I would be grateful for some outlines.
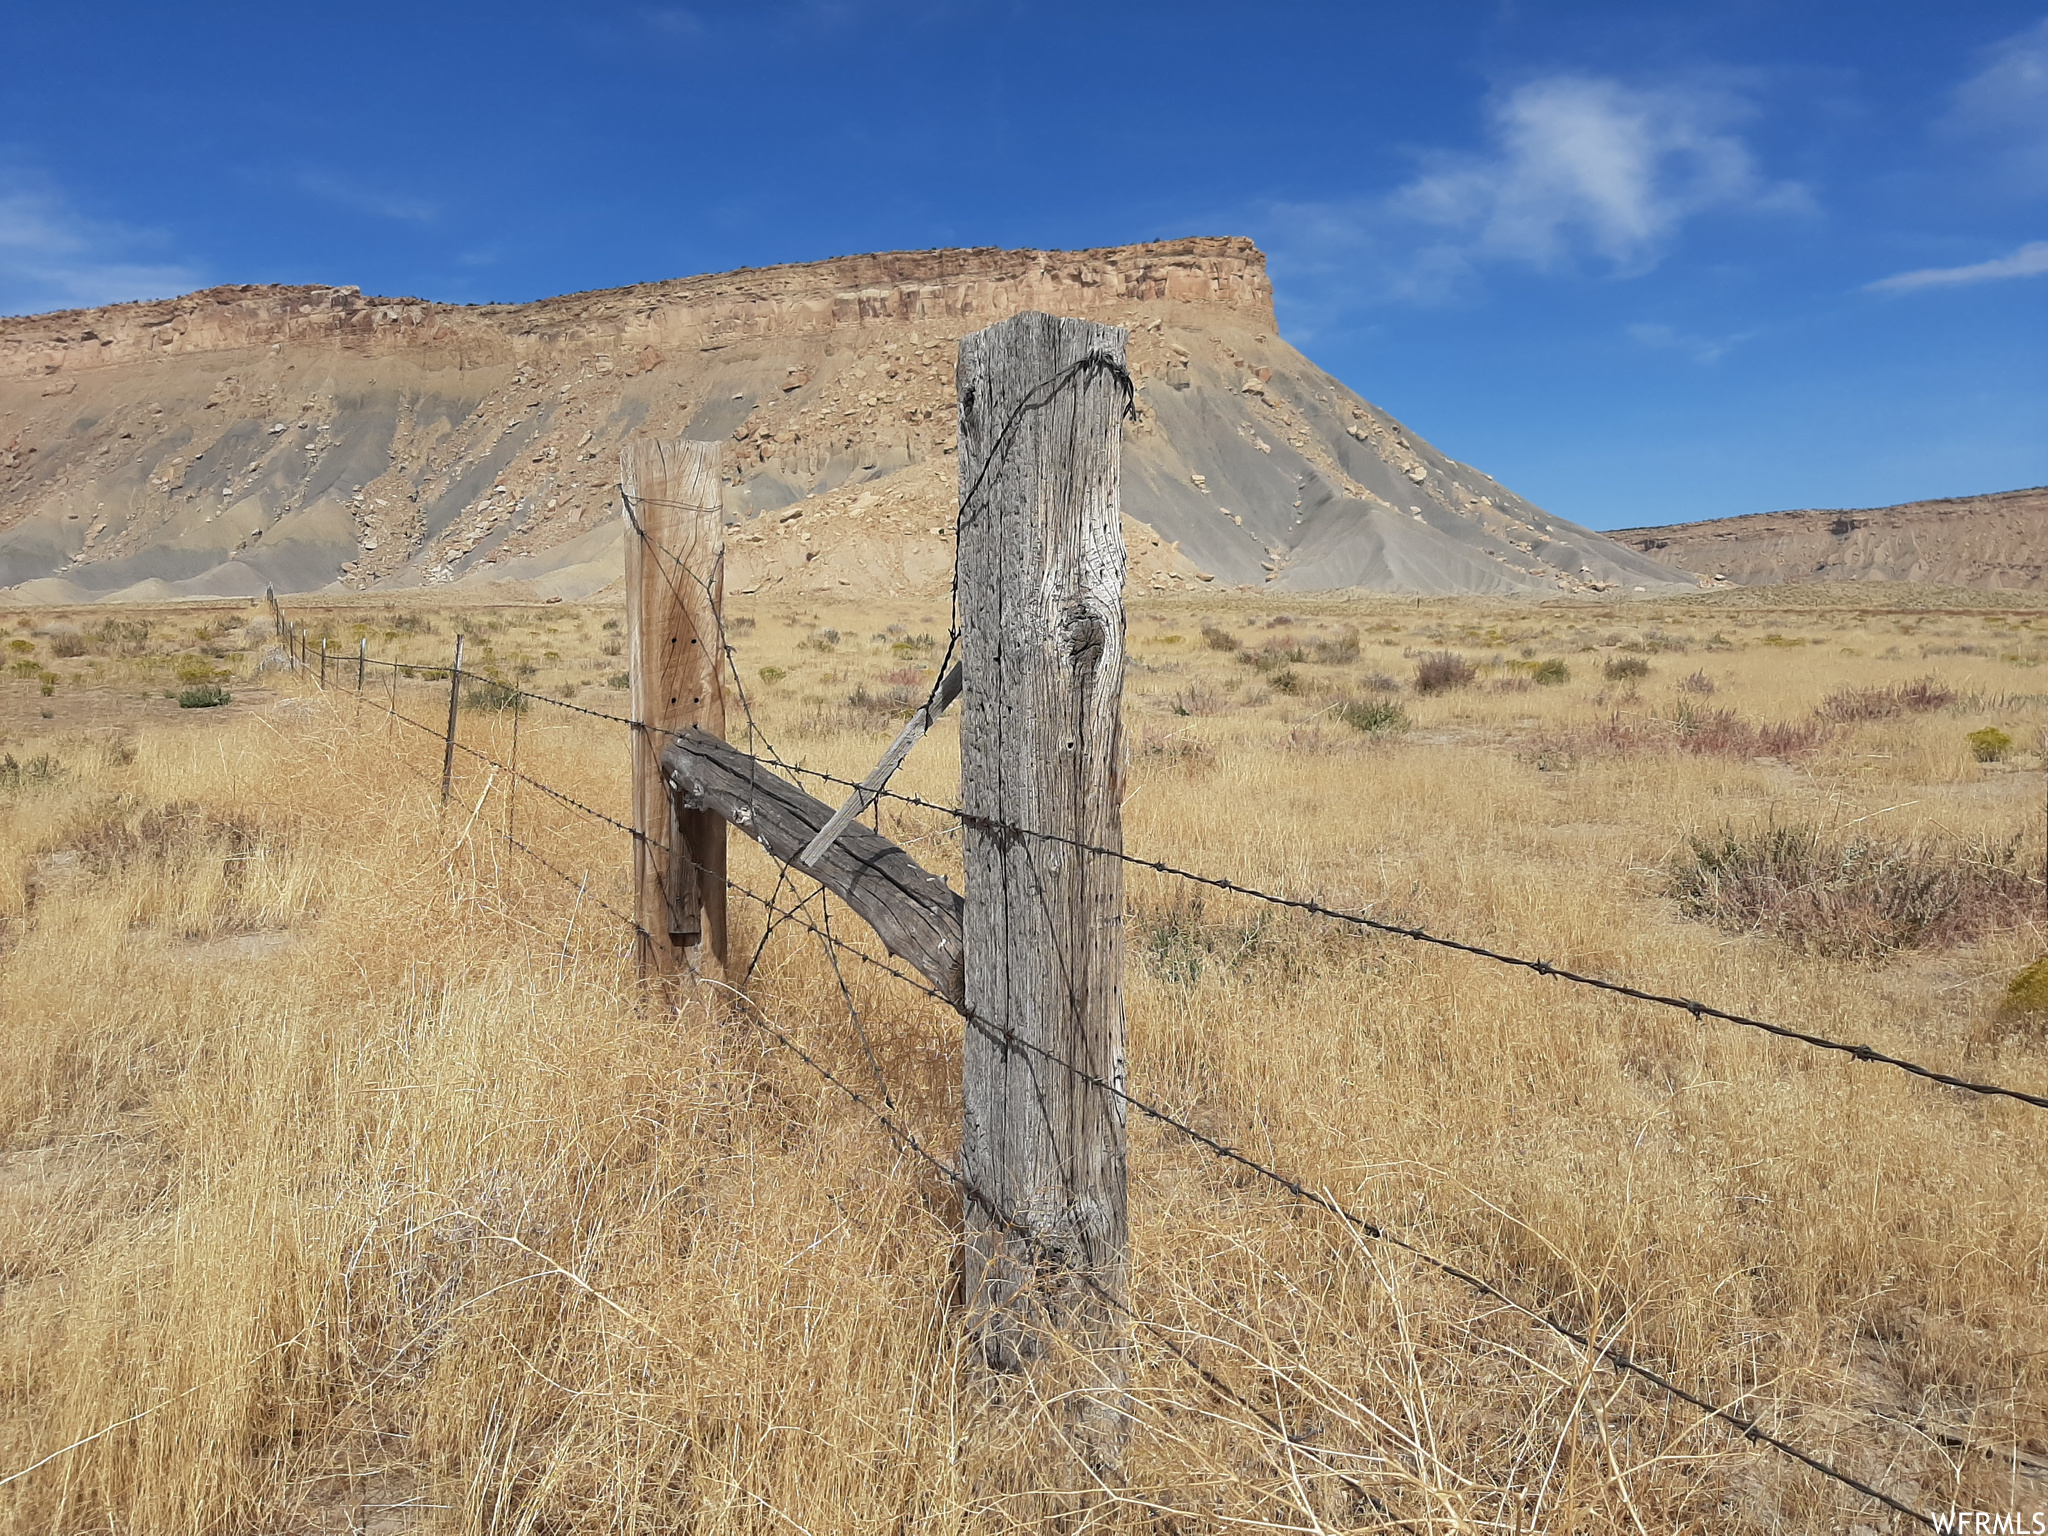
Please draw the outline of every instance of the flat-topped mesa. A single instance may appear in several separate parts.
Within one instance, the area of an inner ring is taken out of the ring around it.
[[[857,255],[492,306],[367,297],[353,287],[242,287],[0,323],[0,589],[43,603],[510,582],[544,595],[586,595],[620,579],[617,467],[626,445],[644,437],[721,442],[721,498],[728,523],[728,589],[736,595],[941,591],[951,582],[957,493],[958,342],[1011,315],[1031,310],[1129,328],[1125,359],[1134,388],[1119,472],[1135,584],[1155,590],[1607,591],[1681,580],[1669,567],[1534,507],[1351,392],[1280,337],[1263,254],[1242,237],[1207,237],[1078,252],[978,249]]]
[[[0,321],[0,374],[19,380],[124,365],[152,358],[322,343],[367,357],[422,348],[457,350],[467,365],[516,361],[560,347],[628,354],[641,348],[713,347],[754,339],[787,339],[879,324],[922,323],[960,334],[1026,308],[1122,323],[1176,313],[1231,330],[1275,329],[1272,294],[1263,254],[1247,238],[1203,237],[1077,252],[1014,251],[986,248],[859,255],[651,283],[511,305],[458,306],[408,298],[365,297],[354,287],[253,285],[210,289],[176,298]]]

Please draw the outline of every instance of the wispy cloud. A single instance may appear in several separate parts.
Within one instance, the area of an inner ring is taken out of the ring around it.
[[[695,39],[705,31],[703,19],[694,12],[683,7],[651,7],[640,12],[640,18],[648,29],[660,36],[671,39]]]
[[[1866,291],[1898,293],[1931,287],[1963,285],[2048,274],[2048,241],[2035,241],[2023,245],[2007,256],[1955,267],[1921,269],[1898,274],[1866,284]]]
[[[399,222],[425,224],[434,220],[439,210],[431,201],[361,184],[325,173],[307,171],[297,176],[297,186],[304,192],[353,211]]]
[[[189,264],[140,261],[137,255],[158,240],[123,227],[85,217],[41,178],[0,170],[0,314],[23,314],[169,296],[200,286],[203,276]]]
[[[1967,139],[1980,148],[1990,147],[1996,164],[2025,193],[2048,189],[2048,18],[1988,49],[1981,68],[1957,89],[1942,128],[1949,137]]]
[[[1676,352],[1702,365],[1712,364],[1759,332],[1750,330],[1719,337],[1705,336],[1687,332],[1662,323],[1637,323],[1626,328],[1628,336],[1638,344],[1653,350]]]

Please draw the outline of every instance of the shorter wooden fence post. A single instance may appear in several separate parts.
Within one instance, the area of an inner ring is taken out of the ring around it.
[[[363,690],[365,674],[367,650],[367,637],[359,637],[358,666],[356,685],[356,691],[360,694]]]
[[[724,734],[723,517],[719,476],[721,444],[675,438],[636,439],[622,448],[620,486],[627,525],[624,556],[630,713],[633,719],[632,778],[638,959],[643,979],[693,972],[722,981],[727,954],[727,824],[711,811],[679,809],[661,767],[662,752],[676,733],[695,726],[718,738]]]
[[[328,645],[327,639],[323,636],[320,641],[319,686],[324,691],[326,684]]]
[[[441,792],[442,803],[447,803],[452,791],[452,774],[455,751],[464,636],[457,634],[453,663],[450,670],[450,690]]]

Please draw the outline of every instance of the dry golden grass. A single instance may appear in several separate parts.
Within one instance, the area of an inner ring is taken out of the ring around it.
[[[11,1532],[985,1531],[1036,1519],[1033,1485],[1072,1488],[1080,1524],[1133,1529],[1629,1532],[1903,1530],[1871,1505],[1670,1405],[1401,1254],[1133,1119],[1134,1307],[1158,1328],[1138,1334],[1123,1485],[1090,1493],[1028,1392],[984,1401],[949,1306],[955,1195],[859,1108],[729,1010],[651,1008],[628,978],[623,838],[467,757],[442,809],[438,744],[384,711],[439,720],[445,682],[262,673],[247,609],[227,632],[166,609],[144,641],[57,660],[50,614],[12,628],[60,680],[0,679],[1,749],[22,770],[0,787],[0,1530]],[[1132,1090],[1923,1508],[2048,1505],[2046,1128],[2038,1110],[1966,1098],[1883,1070],[1133,872],[1129,921]],[[1131,625],[1129,846],[1179,863],[1723,1004],[2043,1092],[2048,1049],[2003,989],[2048,943],[2034,915],[1948,945],[1842,960],[1680,917],[1663,872],[1693,834],[1781,821],[1957,845],[2022,836],[2026,868],[2042,863],[2040,754],[1978,764],[1965,737],[1986,724],[2039,743],[2048,630],[2035,615],[1765,606],[1737,596],[1623,607],[1232,602],[1138,606]],[[781,752],[842,774],[863,772],[928,674],[944,618],[912,599],[899,608],[741,611],[734,638],[761,725]],[[845,966],[866,1044],[814,939],[786,925],[763,944],[750,989],[774,1024],[861,1092],[884,1080],[906,1126],[944,1155],[958,1125],[958,1020],[866,966]],[[621,712],[603,607],[306,611],[336,642],[432,667],[465,627],[500,675]],[[520,768],[623,816],[626,758],[615,728],[538,704],[516,719]],[[1703,705],[1759,727],[1804,722],[1838,689],[1899,686],[1935,673],[1958,695],[1944,708],[1829,724],[1786,756],[1732,754],[1750,737],[1696,725]],[[237,702],[113,731],[121,699],[195,664],[206,644]],[[890,809],[883,825],[950,876],[958,855],[940,814]],[[951,727],[940,728],[899,783],[942,802],[955,796]],[[1472,686],[1418,696],[1416,659],[1449,649],[1476,665]],[[516,717],[474,709],[464,739],[507,761]],[[1344,703],[1395,700],[1407,730],[1354,730]],[[735,839],[735,876],[765,892],[778,876]],[[575,884],[508,850],[506,815]],[[760,913],[736,902],[736,951],[761,942]]]

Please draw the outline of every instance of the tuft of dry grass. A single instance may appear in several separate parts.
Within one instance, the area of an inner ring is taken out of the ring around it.
[[[1922,676],[1903,684],[1877,687],[1843,687],[1829,694],[1816,708],[1817,717],[1830,722],[1843,724],[1895,718],[1902,715],[1925,713],[1947,708],[1956,701],[1955,691],[1936,678]]]

